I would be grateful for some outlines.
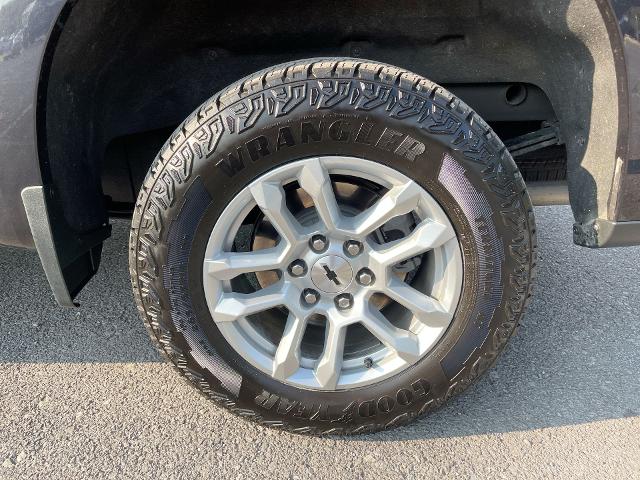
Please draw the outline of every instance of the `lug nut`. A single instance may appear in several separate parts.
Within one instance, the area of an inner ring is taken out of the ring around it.
[[[319,299],[319,293],[312,289],[305,289],[302,295],[304,303],[308,305],[313,305],[317,303]]]
[[[327,246],[327,241],[325,237],[321,235],[315,235],[311,238],[310,243],[310,245],[312,249],[316,252],[321,252],[325,250]]]
[[[349,294],[341,294],[335,298],[335,302],[338,309],[343,310],[350,309],[353,305],[353,297]]]
[[[362,244],[359,242],[354,240],[350,240],[346,242],[345,243],[344,248],[347,254],[353,257],[358,255],[361,253],[362,249]]]
[[[305,274],[307,270],[306,263],[302,260],[295,260],[295,261],[291,263],[289,267],[289,271],[292,276],[299,277]]]
[[[374,276],[370,269],[364,268],[358,273],[356,278],[357,278],[358,283],[364,286],[367,286],[372,284],[374,280]]]

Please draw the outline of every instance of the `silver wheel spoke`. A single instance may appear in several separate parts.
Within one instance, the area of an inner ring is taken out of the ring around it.
[[[315,369],[315,376],[320,386],[326,389],[335,389],[339,379],[343,361],[344,344],[346,335],[346,326],[341,325],[337,322],[332,322],[329,316],[327,320],[327,331],[325,337],[325,342],[322,354]]]
[[[287,243],[281,242],[276,247],[250,252],[223,252],[213,259],[205,260],[207,272],[212,276],[220,280],[230,280],[241,274],[261,271],[281,269],[289,249]]]
[[[276,307],[287,303],[287,289],[283,287],[282,281],[268,287],[250,294],[232,293],[224,293],[213,310],[213,317],[215,322],[227,322],[234,321],[240,318]]]
[[[384,290],[385,294],[411,311],[420,322],[432,327],[443,327],[448,325],[452,318],[452,316],[437,300],[422,293],[393,276]]]
[[[380,199],[371,207],[350,220],[353,226],[352,230],[354,234],[362,236],[367,235],[374,231],[393,218],[413,211],[417,206],[420,200],[420,188],[413,182],[409,182],[404,184],[393,187]]]
[[[286,204],[284,192],[279,184],[267,182],[260,182],[250,186],[251,194],[259,207],[283,239],[290,245],[299,242],[302,234],[300,225],[290,212]]]
[[[335,230],[340,222],[340,212],[336,200],[329,175],[325,168],[322,165],[319,159],[312,159],[306,162],[298,176],[298,180],[300,185],[307,193],[310,196],[319,215],[326,228],[330,231]]]
[[[419,344],[418,337],[411,332],[395,327],[377,310],[369,306],[365,310],[361,323],[387,347],[395,351],[398,356],[407,362],[415,362],[419,357]]]
[[[371,257],[381,265],[387,267],[392,266],[402,261],[441,246],[449,240],[456,237],[453,227],[429,220],[424,220],[405,238],[386,244],[381,247],[377,248],[371,253]]]
[[[305,319],[291,312],[290,311],[283,334],[275,354],[273,364],[273,377],[278,379],[283,380],[294,374],[299,369],[300,363],[300,343],[304,334],[306,325]]]

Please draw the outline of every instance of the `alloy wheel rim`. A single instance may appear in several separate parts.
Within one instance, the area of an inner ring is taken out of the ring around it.
[[[277,380],[301,388],[319,390],[340,390],[373,384],[404,370],[431,352],[452,321],[462,288],[462,256],[454,228],[440,205],[426,190],[397,170],[362,158],[337,156],[322,156],[295,161],[265,173],[239,192],[224,210],[210,233],[203,266],[203,286],[211,317],[228,343],[248,363]],[[336,178],[362,179],[380,186],[382,194],[374,203],[361,211],[346,213],[336,196]],[[277,242],[270,247],[252,251],[235,251],[240,227],[256,208],[277,232]],[[295,217],[287,204],[287,187],[295,183],[311,200],[313,213],[305,222]],[[319,356],[305,355],[302,347],[311,319],[319,319],[324,331]],[[235,278],[275,271],[273,283],[250,292],[239,292],[234,285]],[[283,317],[281,338],[265,335],[256,316],[275,309]],[[386,224],[408,216],[414,225],[402,238],[380,242]],[[359,333],[374,339],[369,350],[346,355],[345,340]],[[398,276],[398,266],[410,260],[418,264],[411,285]],[[388,302],[383,309],[378,309],[374,300],[384,296]],[[394,307],[396,315],[387,314]]]

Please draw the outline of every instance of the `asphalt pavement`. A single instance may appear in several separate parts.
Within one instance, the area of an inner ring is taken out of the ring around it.
[[[79,297],[81,308],[69,311],[55,306],[35,252],[0,247],[0,479],[201,478],[333,478],[593,478],[640,479],[640,248],[589,250],[572,245],[570,210],[566,207],[540,207],[536,209],[539,230],[540,266],[536,296],[518,331],[494,369],[449,405],[409,426],[368,436],[319,438],[300,436],[256,426],[220,409],[200,395],[163,362],[151,346],[134,306],[127,271],[127,222],[115,221],[113,237],[106,243],[101,270]]]

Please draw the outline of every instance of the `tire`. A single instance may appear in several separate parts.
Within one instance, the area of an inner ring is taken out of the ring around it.
[[[566,180],[567,167],[566,162],[566,152],[564,146],[551,146],[539,151],[530,153],[519,157],[516,163],[523,177],[526,182],[538,182],[561,181]]]
[[[240,80],[207,101],[184,121],[161,149],[144,182],[135,207],[130,238],[130,270],[137,307],[156,346],[179,371],[206,396],[240,416],[265,425],[301,433],[324,434],[349,434],[375,431],[404,424],[436,408],[465,389],[493,363],[515,330],[531,295],[536,263],[536,237],[532,206],[521,175],[502,142],[476,113],[446,90],[416,74],[378,63],[345,58],[325,58],[299,61],[272,67]],[[435,200],[453,225],[463,264],[459,301],[447,328],[430,350],[408,367],[381,380],[352,388],[313,389],[276,380],[239,354],[213,319],[203,270],[208,242],[225,209],[254,181],[295,162],[323,155],[361,158],[414,181]],[[317,128],[302,141],[301,134],[305,122]],[[357,131],[364,129],[372,135],[358,138]]]

